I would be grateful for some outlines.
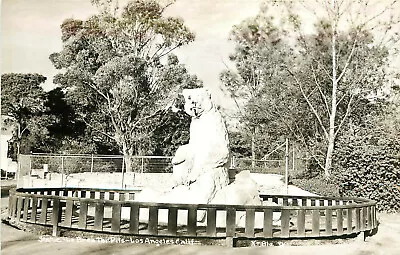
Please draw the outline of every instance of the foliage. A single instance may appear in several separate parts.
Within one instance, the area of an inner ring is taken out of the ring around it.
[[[400,212],[400,133],[399,126],[400,122],[398,116],[396,123],[390,123],[397,117],[394,114],[387,114],[383,116],[391,120],[388,124],[384,118],[374,118],[370,117],[364,120],[361,126],[352,125],[338,140],[335,157],[335,178],[340,188],[341,192],[344,196],[365,197],[377,201],[377,207],[379,211]]]
[[[173,156],[179,146],[183,145],[188,143],[189,139],[189,135],[190,123],[191,119],[189,115],[188,115],[182,111],[176,113],[172,112],[168,112],[164,115],[160,116],[159,119],[160,123],[156,129],[153,134],[152,139],[154,143],[153,147],[154,155]]]
[[[252,154],[250,154],[251,150],[249,142],[248,144],[249,139],[246,138],[244,132],[237,131],[235,132],[230,132],[229,135],[230,150],[235,157],[248,157]]]
[[[263,8],[256,17],[244,21],[233,28],[230,39],[235,43],[235,51],[230,56],[230,60],[234,62],[235,68],[224,71],[220,77],[222,81],[236,102],[239,109],[239,117],[242,124],[239,128],[239,132],[242,133],[241,147],[245,146],[250,148],[252,158],[261,157],[268,151],[274,148],[274,144],[262,142],[262,138],[268,137],[270,142],[277,139],[287,130],[282,129],[282,123],[276,120],[281,118],[279,108],[286,107],[282,103],[288,101],[291,95],[287,94],[287,85],[283,83],[284,78],[288,76],[280,66],[283,60],[290,55],[290,50],[288,46],[282,39],[285,33],[278,25],[274,24],[273,18],[265,14]],[[247,140],[252,142],[246,145],[242,143]]]
[[[95,136],[90,136],[90,134],[86,134],[86,124],[78,119],[72,106],[67,101],[64,93],[60,87],[47,92],[47,97],[44,105],[48,108],[47,114],[53,116],[54,121],[47,127],[49,131],[49,138],[47,142],[47,146],[49,149],[45,152],[58,153],[63,153],[80,154],[85,153],[89,154],[94,153],[104,154],[109,150],[102,148],[106,146],[102,140],[97,140],[96,142]]]
[[[46,94],[40,85],[46,81],[46,77],[39,74],[8,73],[1,76],[2,89],[1,93],[2,101],[1,110],[2,114],[12,117],[7,121],[13,121],[16,127],[13,136],[13,140],[15,144],[14,148],[16,149],[13,153],[15,157],[19,152],[24,153],[28,153],[32,150],[43,150],[45,146],[45,141],[48,139],[49,133],[47,126],[51,121],[51,117],[46,115],[47,108],[45,104]]]
[[[344,128],[358,101],[368,96],[376,95],[376,91],[387,85],[390,74],[387,67],[391,64],[388,56],[389,50],[396,51],[397,33],[393,33],[395,27],[398,23],[398,16],[393,7],[397,5],[396,1],[384,5],[381,9],[368,10],[374,1],[365,1],[365,3],[357,3],[353,1],[338,1],[334,0],[329,3],[322,1],[323,15],[317,15],[316,6],[310,6],[304,1],[297,7],[304,5],[317,19],[314,34],[310,35],[304,33],[300,17],[296,14],[298,10],[292,6],[288,9],[291,22],[297,34],[299,57],[298,61],[304,62],[307,68],[298,69],[288,66],[286,68],[297,84],[312,116],[315,124],[313,139],[303,139],[303,143],[308,146],[306,141],[312,141],[312,146],[319,146],[322,150],[316,154],[312,153],[313,158],[324,171],[325,177],[330,175],[336,140]],[[386,15],[390,16],[390,19],[385,19]]]
[[[314,11],[317,6],[309,6],[306,1],[280,1],[274,4],[265,4],[256,17],[247,20],[233,28],[233,37],[236,47],[231,59],[235,63],[236,71],[226,71],[220,77],[238,103],[244,128],[239,131],[254,139],[257,135],[265,137],[265,144],[287,137],[295,141],[308,153],[304,156],[313,158],[310,162],[320,170],[325,170],[325,175],[330,175],[331,163],[336,138],[347,128],[353,115],[357,115],[361,112],[360,101],[378,95],[380,90],[387,85],[392,74],[387,67],[391,64],[389,51],[396,50],[396,46],[391,45],[396,39],[396,34],[391,33],[392,25],[397,24],[395,18],[383,21],[383,13],[390,13],[391,6],[385,6],[381,13],[363,13],[364,8],[357,9],[357,4],[350,1],[339,3],[335,1],[323,6],[320,12]],[[305,7],[305,11],[310,11],[316,22],[311,25],[312,31],[307,33],[297,10]],[[387,36],[379,38],[377,30],[384,32]],[[258,154],[262,157],[262,148],[258,147]],[[250,147],[254,150],[255,141]],[[353,19],[346,20],[351,14]]]
[[[332,47],[329,38],[331,33],[330,26],[322,22],[318,27],[318,34],[304,39],[307,43],[308,50],[297,59],[303,63],[297,66],[303,66],[300,71],[295,71],[296,80],[303,95],[303,106],[306,111],[301,115],[305,117],[299,121],[300,127],[297,136],[311,153],[316,163],[328,174],[327,167],[323,162],[327,160],[327,149],[332,140],[338,136],[354,113],[358,111],[359,102],[369,96],[373,95],[386,84],[388,75],[385,69],[389,64],[388,59],[388,48],[371,46],[374,42],[370,32],[364,31],[359,35],[354,31],[342,32],[336,39],[336,43],[340,45],[342,56],[352,55],[351,62],[338,63],[338,72],[342,72],[343,75],[336,88],[335,95],[332,95],[332,86],[326,77],[326,70],[333,70],[329,48]],[[335,127],[333,137],[331,133],[331,119],[333,110],[335,114]],[[335,96],[335,109],[331,110],[331,103]],[[342,69],[346,65],[346,71]]]
[[[183,110],[184,101],[183,96],[178,94],[175,99],[173,107],[176,111],[167,111],[160,114],[155,118],[156,127],[153,131],[150,137],[149,150],[148,154],[166,156],[172,156],[180,145],[187,144],[189,140],[189,133],[191,118]],[[176,86],[182,89],[189,89],[202,87],[202,82],[194,75],[189,74],[185,66],[179,63],[178,58],[174,55],[170,55],[168,58],[169,62],[168,67],[164,81],[172,84],[168,86]]]
[[[100,13],[91,17],[85,21],[72,19],[65,20],[61,26],[62,34],[63,48],[61,52],[53,53],[50,57],[55,67],[65,71],[55,76],[54,82],[66,91],[66,98],[73,107],[76,114],[90,129],[89,133],[96,132],[99,139],[114,140],[118,146],[121,153],[128,157],[137,154],[148,154],[151,147],[150,137],[157,126],[156,119],[161,114],[172,104],[175,96],[183,84],[175,83],[177,71],[182,70],[181,66],[177,64],[177,58],[170,55],[172,51],[194,40],[194,36],[179,18],[166,17],[162,14],[166,8],[154,0],[136,0],[130,2],[118,12],[110,9],[110,1],[93,1],[103,9]]]
[[[309,178],[291,179],[290,182],[294,185],[300,188],[308,191],[315,194],[323,196],[336,197],[340,195],[338,186],[335,182],[331,181],[327,181],[324,177],[320,176],[314,176],[313,178]]]

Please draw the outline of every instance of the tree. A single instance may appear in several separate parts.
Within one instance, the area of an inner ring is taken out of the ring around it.
[[[52,116],[54,121],[49,124],[47,128],[49,132],[49,138],[46,142],[47,152],[60,153],[69,153],[80,154],[84,153],[111,154],[109,153],[118,154],[118,149],[114,141],[108,142],[98,136],[98,134],[91,132],[91,130],[87,128],[85,123],[77,118],[77,114],[75,112],[73,107],[67,102],[65,94],[62,89],[58,87],[46,93],[47,94],[45,104],[48,110],[46,112],[47,116]]]
[[[2,99],[1,110],[2,114],[9,116],[14,123],[16,127],[14,134],[14,140],[16,144],[16,154],[30,152],[32,148],[39,147],[48,135],[47,124],[49,123],[50,119],[45,116],[46,109],[45,104],[46,94],[40,85],[46,81],[46,77],[39,74],[30,74],[9,73],[1,75],[2,93]]]
[[[184,107],[184,99],[182,95],[178,95],[175,101],[174,107],[175,111],[168,111],[156,117],[155,122],[156,129],[155,127],[149,140],[149,146],[152,150],[153,154],[158,155],[172,156],[179,146],[189,143],[189,133],[191,117],[183,111]],[[170,55],[168,69],[166,80],[171,83],[171,86],[178,86],[183,89],[199,88],[204,84],[194,75],[189,74],[185,66],[179,63],[178,58],[174,55]]]
[[[155,0],[136,0],[130,2],[121,10],[112,7],[109,1],[92,1],[102,8],[99,14],[94,15],[85,21],[69,19],[61,24],[63,46],[63,50],[50,56],[55,67],[64,71],[55,77],[54,82],[66,90],[67,99],[71,104],[79,117],[90,129],[108,139],[114,140],[119,147],[125,158],[127,170],[131,170],[130,161],[131,155],[147,153],[149,139],[156,125],[155,120],[158,115],[163,113],[171,105],[182,84],[172,82],[170,74],[176,59],[167,57],[176,49],[194,40],[194,34],[190,32],[181,19],[163,16],[164,11],[167,6],[162,6]]]
[[[297,33],[298,47],[300,54],[299,60],[308,63],[306,68],[297,69],[286,65],[287,70],[293,77],[317,124],[320,134],[318,138],[325,148],[325,163],[318,162],[327,177],[330,175],[335,142],[358,100],[374,94],[384,86],[387,78],[388,54],[392,43],[397,43],[398,39],[392,29],[397,23],[394,11],[398,1],[393,1],[388,5],[372,10],[372,1],[359,2],[351,1],[321,1],[322,6],[310,8],[305,1],[300,3],[311,11],[317,19],[316,34],[312,35],[307,35],[303,32],[299,16],[294,14],[293,6],[289,7],[289,17]],[[317,14],[318,10],[323,10],[326,15],[322,17]],[[298,13],[298,6],[296,6],[296,13]],[[325,107],[318,108],[320,104]],[[385,20],[385,16],[390,18]]]
[[[397,36],[392,29],[397,22],[389,13],[397,1],[393,1],[389,6],[382,6],[382,10],[369,13],[365,12],[370,2],[357,3],[352,1],[339,1],[333,0],[330,5],[327,1],[317,1],[311,7],[307,1],[281,1],[271,5],[265,5],[258,16],[250,22],[256,22],[260,14],[268,18],[263,21],[264,26],[247,24],[243,30],[255,31],[255,36],[243,36],[236,41],[240,44],[249,44],[248,48],[261,60],[246,63],[247,59],[234,59],[245,67],[252,66],[265,78],[259,79],[260,88],[266,88],[261,92],[268,95],[259,97],[253,105],[254,111],[247,110],[250,116],[257,118],[262,115],[281,123],[275,127],[283,128],[305,147],[319,167],[324,170],[325,176],[330,176],[335,140],[340,134],[359,105],[360,100],[378,95],[380,90],[388,84],[388,79],[391,75],[387,67],[390,62],[390,50],[396,50]],[[311,25],[304,25],[300,16],[294,13],[303,13],[309,9],[315,22]],[[274,63],[276,68],[267,70],[276,70],[276,76],[267,74],[263,62]],[[272,44],[265,44],[269,41],[276,41],[278,45],[284,45],[279,49]],[[279,30],[264,29],[269,24],[274,24]],[[264,51],[254,50],[261,46]],[[275,53],[275,61],[270,60]],[[277,12],[281,15],[277,19]],[[389,17],[386,21],[383,17]],[[263,32],[266,36],[262,37]]]
[[[265,15],[265,5],[256,17],[244,21],[233,28],[230,38],[236,45],[234,53],[230,55],[230,60],[234,62],[235,68],[224,71],[220,77],[223,83],[231,94],[237,105],[239,115],[245,135],[251,140],[251,149],[252,165],[254,166],[258,150],[257,141],[267,135],[271,135],[276,136],[275,129],[266,126],[274,126],[278,117],[276,109],[280,107],[279,103],[281,95],[285,94],[285,88],[282,83],[282,78],[288,75],[281,70],[280,65],[283,59],[289,55],[289,48],[286,43],[282,39],[284,32],[280,27],[275,24],[271,16]]]

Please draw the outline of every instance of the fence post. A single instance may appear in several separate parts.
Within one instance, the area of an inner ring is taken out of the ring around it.
[[[141,157],[141,173],[143,173],[144,169],[144,159],[145,158]]]
[[[62,179],[61,177],[62,181],[61,186],[63,186],[64,184],[64,159],[62,154],[61,156],[61,171]],[[66,187],[66,182],[65,184]]]
[[[32,151],[30,151],[30,156],[29,157],[30,161],[29,159],[29,164],[30,174],[29,174],[31,177],[32,173]]]
[[[285,180],[286,194],[288,194],[288,180],[289,164],[289,145],[288,138],[286,138],[286,144],[285,161]]]
[[[121,188],[124,189],[124,170],[125,160],[123,156],[122,158],[122,177],[121,184]]]
[[[56,237],[60,235],[60,230],[58,226],[59,222],[61,219],[62,208],[60,208],[60,200],[57,198],[53,200],[53,204],[52,219],[52,223],[53,227],[52,232],[52,236]]]
[[[20,182],[21,166],[21,162],[22,158],[20,153],[18,156],[17,154],[17,171],[15,176],[17,184],[17,188],[20,188],[21,186]],[[29,175],[29,180],[31,175],[31,170],[30,168]]]
[[[292,173],[296,172],[295,171],[295,149],[293,145],[293,153],[292,158],[293,156],[292,161]]]
[[[94,164],[94,157],[92,153],[91,155],[91,174],[93,172]]]

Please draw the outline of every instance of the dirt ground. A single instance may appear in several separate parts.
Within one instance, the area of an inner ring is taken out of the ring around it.
[[[281,246],[230,248],[221,246],[187,245],[168,245],[120,243],[112,242],[107,243],[95,242],[88,242],[78,238],[62,238],[58,239],[39,235],[23,231],[2,223],[1,226],[1,255],[25,254],[34,255],[58,254],[56,255],[94,254],[107,255],[112,254],[116,255],[137,254],[199,254],[203,255],[220,254],[240,255],[245,254],[257,254],[302,255],[316,254],[333,255],[395,255],[400,254],[400,214],[379,214],[378,217],[380,223],[378,233],[372,237],[368,237],[365,242],[360,237],[340,244],[335,244],[313,245],[311,241],[303,246],[291,246],[285,245]],[[2,217],[4,217],[8,202],[8,197],[1,197],[1,205]]]

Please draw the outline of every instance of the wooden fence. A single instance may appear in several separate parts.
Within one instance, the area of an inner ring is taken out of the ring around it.
[[[53,226],[53,234],[56,235],[61,228],[140,236],[181,237],[225,238],[228,245],[232,246],[236,238],[266,240],[274,238],[290,239],[340,236],[363,232],[367,233],[377,227],[377,222],[375,202],[367,199],[352,198],[313,197],[307,196],[261,195],[262,200],[277,203],[272,205],[254,206],[232,205],[148,203],[134,202],[135,192],[124,190],[88,189],[74,188],[36,188],[34,189],[19,189],[10,191],[9,208],[9,218],[14,221]],[[244,215],[245,227],[238,226],[235,221],[239,215]],[[179,224],[178,216],[184,210],[187,224]],[[160,211],[167,213],[167,222],[159,222]],[[278,212],[280,216],[280,224],[275,224],[273,217]],[[205,219],[203,223],[198,222],[198,217],[200,213],[205,213]],[[263,219],[261,227],[254,224],[261,214]],[[143,218],[142,211],[147,208],[147,221],[140,220]],[[128,218],[121,218],[121,211],[129,211]],[[224,221],[225,227],[219,227],[217,221]],[[224,219],[220,219],[220,212],[224,212]]]

